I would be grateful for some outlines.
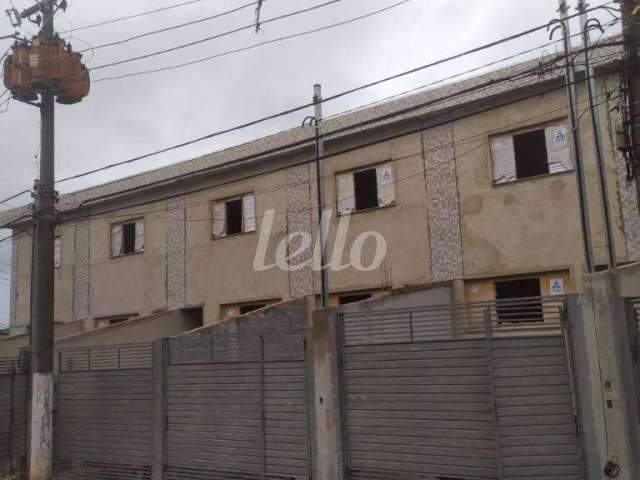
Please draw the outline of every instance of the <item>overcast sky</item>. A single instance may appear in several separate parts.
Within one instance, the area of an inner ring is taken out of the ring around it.
[[[413,0],[383,13],[345,26],[175,70],[116,81],[94,83],[90,95],[80,104],[57,108],[56,165],[58,178],[126,159],[311,101],[313,83],[322,83],[325,96],[436,60],[549,21],[556,15],[557,0]],[[91,72],[93,80],[181,63],[353,18],[398,3],[399,0],[344,0],[314,11],[264,25],[260,33],[248,30],[178,51]],[[30,187],[36,174],[39,137],[39,114],[36,108],[12,100],[6,113],[0,114],[0,144],[3,173],[0,177],[0,199]],[[547,34],[541,31],[522,39],[340,99],[325,106],[327,116],[392,95],[548,42]],[[113,24],[65,34],[76,50],[124,39],[142,33],[202,18],[249,3],[251,0],[203,0],[192,5]],[[164,49],[249,24],[256,18],[253,6],[222,18],[84,54],[91,67]],[[59,191],[66,192],[197,156],[301,124],[304,112],[271,122],[60,186]],[[184,0],[133,0],[109,2],[96,0],[69,0],[69,9],[56,17],[56,29],[63,31],[177,3]],[[9,322],[9,299],[10,241],[0,245],[0,326]],[[327,0],[265,0],[262,12],[262,20],[323,3]],[[0,16],[0,37],[12,31],[9,20]],[[32,3],[26,0],[12,0],[19,10]],[[36,26],[26,26],[19,31],[29,36],[36,31]],[[1,54],[12,42],[0,41]],[[10,0],[0,0],[3,9],[10,7]],[[521,59],[542,55],[540,50]],[[24,197],[13,206],[29,201]]]

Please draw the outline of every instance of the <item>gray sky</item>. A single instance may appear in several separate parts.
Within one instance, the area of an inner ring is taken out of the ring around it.
[[[308,102],[314,83],[322,83],[325,96],[395,73],[442,58],[546,22],[556,15],[557,0],[413,0],[389,11],[349,25],[168,72],[93,84],[91,94],[80,104],[57,108],[56,156],[58,178],[132,157]],[[183,50],[92,72],[93,79],[175,64],[349,19],[394,4],[399,0],[344,0],[318,10],[264,26],[260,33],[248,30]],[[4,173],[0,178],[0,199],[30,187],[37,170],[39,114],[35,108],[12,100],[8,113],[0,114],[0,144]],[[325,114],[329,115],[392,95],[548,42],[547,33],[542,31],[529,37],[348,96],[326,105]],[[215,14],[247,3],[251,0],[204,0],[192,5],[123,22],[75,32],[71,41],[75,50],[86,48]],[[305,112],[281,119],[60,186],[63,193],[197,156],[301,124]],[[249,24],[254,20],[254,8],[247,8],[230,16],[85,54],[90,67],[155,51]],[[69,10],[56,16],[56,27],[61,31],[169,5],[181,0],[133,0],[110,2],[94,0],[69,0]],[[9,315],[9,284],[4,273],[10,270],[11,246],[8,241],[0,246],[0,325],[7,323]],[[262,20],[324,2],[320,0],[265,0]],[[0,16],[0,36],[12,32],[8,19]],[[12,0],[19,10],[31,4],[28,0]],[[35,32],[35,25],[20,30],[27,35]],[[7,40],[0,42],[1,53],[11,45]],[[10,0],[0,0],[2,8],[9,8]],[[521,59],[542,55],[540,51]]]

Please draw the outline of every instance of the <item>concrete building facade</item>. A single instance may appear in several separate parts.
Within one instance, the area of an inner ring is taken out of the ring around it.
[[[342,250],[344,255],[334,261],[347,266],[354,245],[365,268],[374,260],[376,242],[370,231],[383,237],[388,250],[379,266],[366,272],[351,266],[328,272],[332,303],[344,303],[404,287],[451,284],[452,302],[582,292],[583,259],[570,124],[562,69],[537,69],[533,61],[332,118],[323,123],[327,154],[324,162],[325,208],[332,211],[327,246],[329,257]],[[86,330],[175,309],[201,309],[205,326],[276,302],[320,293],[320,274],[311,267],[313,248],[302,249],[306,238],[317,239],[317,199],[312,128],[307,127],[285,132],[193,160],[62,196],[58,206],[60,213],[55,315],[57,323],[82,322]],[[640,222],[635,185],[627,180],[625,160],[615,141],[620,115],[614,108],[620,80],[615,61],[617,46],[598,50],[598,106],[603,124],[607,175],[617,262],[640,261]],[[30,313],[31,227],[28,209],[4,212],[2,224],[14,230],[12,269],[11,334],[26,334]],[[583,151],[596,264],[606,264],[603,227],[589,114],[581,116]],[[265,263],[273,263],[279,248],[291,256],[289,272],[276,267],[257,272],[254,263],[260,246],[265,247]],[[339,248],[340,223],[347,223],[343,249]],[[586,91],[579,87],[580,112],[586,109]]]

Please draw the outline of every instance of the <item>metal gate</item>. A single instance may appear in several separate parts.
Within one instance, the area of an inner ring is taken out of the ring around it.
[[[279,479],[310,479],[310,458],[306,394],[306,379],[304,337],[302,333],[282,335],[190,337],[171,339],[168,350],[167,479],[221,479],[228,480]]]
[[[152,421],[152,353],[151,344],[81,348],[65,350],[58,353],[57,399],[54,431],[56,480],[149,480],[151,475]]]
[[[26,451],[28,388],[28,375],[26,361],[26,355],[20,359],[0,359],[0,478],[23,478],[26,474]]]
[[[555,297],[526,299],[515,301],[348,314],[342,314],[342,354],[343,396],[346,415],[345,425],[347,477],[352,480],[514,480],[541,479],[574,480],[585,479],[577,432],[571,371],[563,318],[563,299]]]

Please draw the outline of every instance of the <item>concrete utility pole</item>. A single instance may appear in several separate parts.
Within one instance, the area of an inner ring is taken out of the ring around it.
[[[640,102],[640,60],[638,56],[638,50],[640,43],[640,0],[620,0],[622,17],[623,33],[626,55],[626,84],[628,99],[628,125],[624,125],[625,132],[628,132],[628,138],[630,142],[628,154],[630,159],[632,176],[635,181],[638,198],[638,204],[640,208],[640,123],[637,119],[638,109],[637,102]]]
[[[616,257],[611,216],[611,210],[608,193],[606,169],[604,163],[603,138],[600,119],[596,97],[596,82],[594,76],[594,71],[591,63],[590,38],[590,21],[587,15],[587,6],[585,0],[578,0],[578,8],[581,27],[584,54],[586,83],[593,134],[599,188],[603,227],[605,231],[605,237],[608,268],[613,271],[616,267]],[[598,21],[597,25],[601,28]]]
[[[53,475],[53,403],[54,399],[53,368],[54,294],[54,252],[56,209],[56,193],[54,189],[54,118],[55,114],[54,93],[50,89],[42,91],[40,107],[41,123],[41,144],[40,177],[37,183],[36,200],[34,207],[35,231],[35,255],[33,284],[36,296],[32,303],[34,310],[31,315],[32,371],[31,438],[30,447],[30,480],[50,480]],[[46,0],[39,4],[43,22],[41,36],[51,39],[54,35],[54,0]]]
[[[329,306],[329,286],[328,271],[326,261],[327,256],[326,251],[326,231],[325,221],[329,221],[325,217],[324,212],[325,198],[324,163],[323,159],[324,155],[324,139],[321,134],[321,123],[323,118],[322,101],[322,86],[317,83],[314,87],[314,94],[313,98],[315,113],[316,157],[317,192],[318,212],[318,237],[319,241],[321,262],[320,261],[321,273],[321,298],[323,307]]]
[[[572,129],[572,133],[578,198],[586,271],[590,273],[595,271],[591,231],[582,150],[578,108],[577,107],[577,90],[575,66],[571,52],[571,32],[568,17],[568,9],[567,0],[559,0],[559,7],[558,11],[560,15],[566,68],[565,80],[567,85],[567,92]]]

